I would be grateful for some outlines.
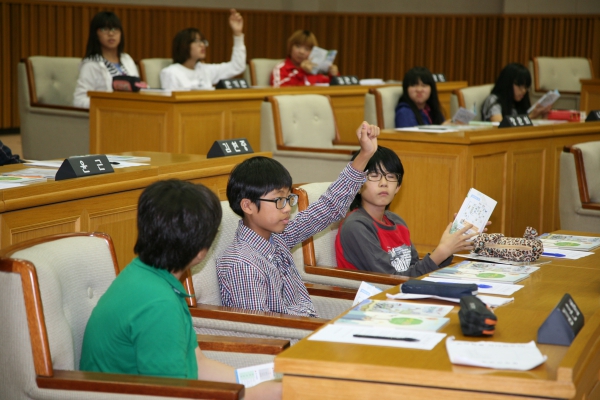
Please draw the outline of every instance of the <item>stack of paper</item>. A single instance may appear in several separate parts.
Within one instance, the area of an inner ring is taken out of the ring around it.
[[[600,247],[600,237],[578,236],[574,235],[552,234],[545,233],[538,237],[543,243],[545,251],[548,249],[562,249],[580,251],[589,251]]]
[[[47,178],[43,176],[39,175],[28,175],[30,176],[22,175],[14,175],[11,173],[7,173],[0,176],[0,189],[4,189],[24,186],[33,183],[46,182]]]
[[[431,277],[477,281],[488,281],[506,283],[515,283],[527,278],[530,274],[539,269],[539,267],[527,266],[517,266],[469,261],[464,261],[456,265],[437,270],[430,274]]]

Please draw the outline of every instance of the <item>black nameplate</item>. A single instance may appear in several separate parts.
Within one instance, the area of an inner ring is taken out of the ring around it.
[[[438,83],[445,82],[446,82],[446,79],[444,74],[440,73],[435,73],[437,74],[432,74],[434,81]]]
[[[537,343],[569,346],[584,324],[584,316],[579,309],[570,295],[566,293],[557,306],[553,310],[538,330]]]
[[[85,156],[76,156],[65,159],[61,165],[55,177],[56,181],[81,177],[110,173],[115,172],[106,155],[87,155]]]
[[[591,110],[585,121],[586,122],[600,121],[600,110]]]
[[[217,83],[216,88],[217,89],[246,89],[250,88],[250,87],[247,82],[243,79],[222,79]]]
[[[527,114],[515,116],[505,116],[499,125],[499,128],[514,127],[518,127],[533,126],[532,122]]]
[[[237,138],[239,139],[219,140],[214,142],[207,154],[207,158],[212,158],[228,156],[247,154],[253,153],[251,146],[245,138]]]
[[[330,85],[334,86],[337,85],[358,85],[360,84],[359,80],[357,76],[333,76],[331,77],[330,78]]]

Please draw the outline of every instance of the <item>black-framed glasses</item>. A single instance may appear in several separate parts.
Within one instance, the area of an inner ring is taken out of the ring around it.
[[[209,47],[209,41],[205,39],[195,39],[197,40],[193,40],[192,43],[197,43],[202,44],[206,47]]]
[[[379,172],[375,171],[371,172],[367,172],[367,178],[369,181],[373,181],[378,182],[380,181],[382,177],[385,177],[386,181],[391,182],[398,182],[399,178],[397,174],[393,173],[389,173],[383,174]]]
[[[294,194],[291,194],[287,197],[279,197],[272,199],[266,199],[260,198],[259,200],[263,201],[272,202],[276,204],[276,208],[278,209],[282,209],[289,203],[291,207],[293,207],[297,205],[298,201],[298,195]]]

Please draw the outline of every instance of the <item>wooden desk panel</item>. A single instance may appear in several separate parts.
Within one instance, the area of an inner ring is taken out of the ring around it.
[[[560,228],[559,213],[559,189],[560,153],[565,145],[600,139],[600,123],[550,125],[526,128],[496,129],[441,134],[383,131],[379,139],[379,144],[393,149],[400,157],[405,168],[402,188],[389,208],[404,218],[411,229],[411,239],[420,252],[432,251],[438,243],[442,233],[460,207],[469,189],[473,187],[499,201],[491,217],[492,224],[490,231],[503,233],[507,236],[522,236],[527,226],[534,226],[540,233],[553,231]]]
[[[99,231],[107,233],[113,238],[119,264],[124,267],[134,256],[133,249],[137,236],[136,220],[138,199],[144,188],[156,181],[174,178],[204,184],[217,194],[222,201],[226,199],[226,185],[231,169],[241,161],[256,154],[207,160],[205,156],[143,152],[135,152],[130,154],[151,157],[151,165],[115,170],[115,174],[109,174],[55,182],[53,181],[0,191],[0,246],[5,247],[22,241],[57,233],[88,231]],[[2,172],[25,168],[22,166],[7,166],[0,168]],[[271,153],[257,153],[269,157]]]
[[[341,139],[352,144],[356,143],[355,130],[364,119],[364,98],[370,86],[334,86],[330,87],[313,87],[265,88],[261,89],[175,92],[170,96],[149,95],[136,93],[120,93],[90,92],[91,101],[90,112],[90,153],[111,153],[135,150],[193,154],[206,154],[215,140],[246,137],[255,151],[260,150],[260,108],[265,96],[284,94],[315,94],[330,95]],[[439,97],[446,116],[450,114],[450,95],[453,90],[467,86],[466,81],[438,83]]]
[[[582,78],[581,82],[582,86],[581,88],[580,103],[580,110],[585,112],[589,115],[590,110],[600,110],[600,79],[583,80]]]

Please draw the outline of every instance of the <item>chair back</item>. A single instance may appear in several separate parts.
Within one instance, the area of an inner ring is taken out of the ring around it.
[[[251,82],[251,86],[270,86],[270,77],[272,72],[276,65],[284,61],[283,59],[254,58],[250,60],[249,66]]]
[[[304,95],[288,95],[270,96],[266,99],[271,105],[276,146],[281,146],[332,149],[334,142],[339,141],[339,135],[331,101],[328,96],[308,94]]]
[[[376,88],[371,88],[365,96],[365,101],[364,116],[365,120],[371,124],[375,124],[382,129],[395,129],[395,109],[398,102],[403,93],[403,89],[401,85]]]
[[[532,79],[535,92],[545,92],[556,89],[562,94],[579,94],[581,91],[581,86],[580,79],[593,79],[594,77],[591,59],[578,57],[534,57],[529,65],[532,70]]]
[[[453,92],[456,97],[458,107],[462,107],[468,110],[475,112],[476,116],[474,120],[481,121],[482,119],[481,109],[484,101],[490,94],[495,84],[486,84],[484,85],[474,86],[458,89]]]
[[[73,103],[73,96],[79,74],[79,66],[81,62],[81,58],[71,57],[30,56],[25,61],[29,89],[29,94],[31,103],[36,104],[36,103],[72,107]]]
[[[192,267],[191,273],[196,300],[198,304],[222,305],[216,269],[216,260],[232,243],[241,218],[231,210],[228,201],[222,201],[221,204],[223,214],[219,230],[215,239],[206,256],[202,262]]]
[[[150,88],[161,88],[162,86],[160,80],[160,72],[165,68],[174,63],[171,58],[151,58],[149,59],[144,59],[140,60],[140,79],[148,84]]]
[[[93,308],[115,278],[118,268],[112,241],[108,235],[100,233],[72,233],[51,236],[20,243],[5,249],[0,254],[3,258],[0,264],[0,299],[2,306],[0,310],[0,336],[2,340],[0,351],[2,386],[3,393],[12,393],[6,398],[24,398],[27,388],[36,387],[36,376],[53,376],[53,369],[68,370],[78,370],[84,331]]]

